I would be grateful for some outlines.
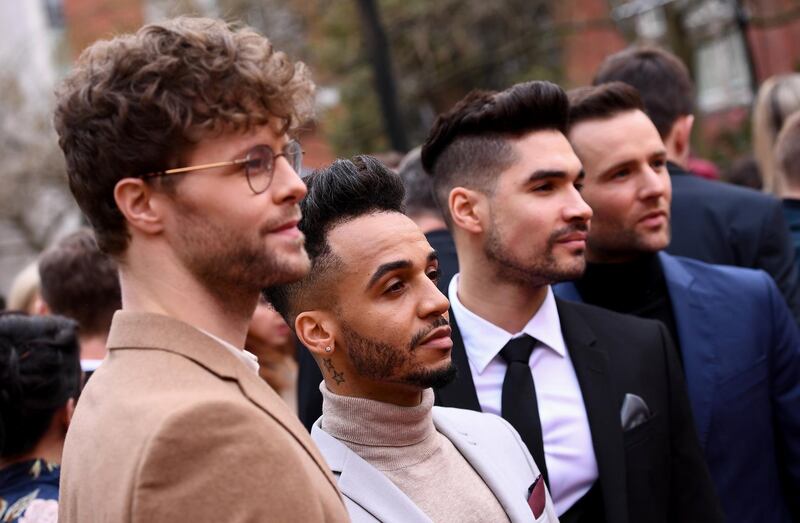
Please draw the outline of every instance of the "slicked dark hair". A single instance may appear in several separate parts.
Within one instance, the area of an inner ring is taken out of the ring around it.
[[[436,197],[447,221],[452,224],[448,207],[448,199],[451,188],[461,186],[491,194],[498,176],[516,161],[516,155],[510,141],[535,131],[554,130],[566,134],[568,113],[568,102],[565,92],[557,85],[544,81],[532,81],[515,85],[501,92],[473,91],[460,101],[450,110],[437,118],[421,150],[422,163],[427,173],[433,177],[433,184]]]
[[[620,82],[614,82],[592,87],[585,87],[572,90],[568,93],[569,101],[569,122],[570,128],[584,121],[595,120],[601,120],[611,118],[621,113],[637,110],[645,110],[642,101],[636,89],[627,84]]]
[[[327,240],[328,235],[333,228],[362,216],[383,212],[403,213],[404,187],[398,175],[370,156],[357,156],[350,160],[337,160],[330,166],[316,171],[304,179],[308,188],[307,196],[300,202],[302,217],[297,227],[305,234],[305,247],[311,261],[311,268],[308,275],[298,282],[274,286],[264,290],[264,296],[283,317],[294,330],[294,320],[300,312],[322,306],[333,306],[335,297],[328,294],[326,288],[330,278],[340,267],[341,261],[332,250]]]
[[[624,50],[607,57],[600,67],[593,81],[593,86],[618,80],[630,85],[637,89],[644,105],[644,110],[653,122],[662,138],[667,138],[677,118],[694,113],[694,87],[688,69],[678,57],[660,48],[649,46],[644,46]]]

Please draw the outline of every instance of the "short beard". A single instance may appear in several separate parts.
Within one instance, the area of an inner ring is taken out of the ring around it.
[[[576,264],[565,267],[560,265],[553,252],[554,247],[559,238],[574,232],[584,232],[589,229],[585,223],[573,224],[554,231],[547,240],[546,249],[542,255],[524,262],[518,260],[509,253],[493,223],[484,244],[484,252],[486,257],[492,264],[497,279],[525,286],[540,286],[579,278],[585,270],[585,259],[576,260]]]
[[[457,370],[452,361],[445,367],[436,369],[427,369],[419,365],[415,365],[406,373],[398,375],[398,371],[402,372],[403,368],[409,366],[413,352],[420,341],[435,328],[449,324],[445,318],[439,318],[428,328],[416,333],[406,347],[399,349],[388,344],[363,336],[343,322],[341,328],[345,344],[347,348],[347,355],[354,369],[360,377],[383,382],[398,382],[423,388],[441,388],[456,379]]]
[[[230,231],[200,216],[190,208],[185,208],[180,211],[179,227],[182,232],[176,253],[188,269],[209,291],[225,299],[251,289],[256,292],[267,286],[295,281],[306,275],[309,267],[307,254],[303,251],[304,264],[293,260],[285,260],[265,252],[262,233],[252,239],[238,231]]]

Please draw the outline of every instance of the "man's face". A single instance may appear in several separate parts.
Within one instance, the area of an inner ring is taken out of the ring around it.
[[[417,226],[403,214],[391,212],[363,216],[335,227],[327,237],[333,253],[341,259],[342,271],[333,287],[335,295],[335,314],[338,330],[336,345],[345,349],[352,378],[366,387],[402,386],[422,389],[447,383],[455,374],[450,355],[452,344],[447,314],[450,303],[437,288],[438,262],[435,253]]]
[[[605,262],[627,261],[644,252],[656,252],[668,246],[670,239],[670,217],[671,185],[666,165],[666,149],[654,125],[643,112],[636,109],[605,120],[591,120],[580,123],[571,130],[569,137],[584,166],[586,177],[582,195],[594,211],[593,225],[589,238],[587,255],[590,261]]]
[[[484,238],[484,252],[497,276],[504,280],[529,285],[542,285],[575,278],[581,275],[585,267],[584,253],[586,236],[592,212],[579,193],[582,176],[581,164],[563,134],[557,131],[541,131],[528,134],[512,143],[518,160],[499,176],[493,191],[488,197],[489,216]]]
[[[304,248],[304,237],[297,227],[300,216],[298,202],[306,193],[305,185],[284,157],[278,157],[275,162],[273,178],[269,188],[261,194],[254,194],[249,187],[243,166],[238,165],[205,170],[184,174],[176,186],[167,218],[167,237],[176,256],[206,287],[216,292],[253,288],[260,289],[269,285],[297,280],[308,272],[309,260]],[[244,158],[254,145],[265,144],[278,153],[289,138],[275,131],[274,126],[262,126],[248,133],[229,134],[203,141],[189,151],[184,158],[185,165],[192,166]]]

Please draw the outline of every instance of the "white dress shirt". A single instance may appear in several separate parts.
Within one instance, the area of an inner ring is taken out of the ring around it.
[[[561,515],[587,493],[599,475],[583,397],[563,336],[554,296],[550,286],[543,304],[520,332],[510,333],[469,311],[459,300],[457,293],[459,278],[458,274],[450,281],[448,293],[453,313],[462,337],[474,384],[482,411],[501,415],[502,389],[507,366],[499,353],[509,340],[527,334],[538,340],[529,362],[535,386],[536,396],[543,436],[543,444],[550,485],[550,492],[555,504],[556,512]]]

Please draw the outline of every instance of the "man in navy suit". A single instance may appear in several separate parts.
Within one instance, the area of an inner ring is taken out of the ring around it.
[[[800,332],[774,281],[763,271],[715,265],[665,254],[670,238],[671,181],[666,165],[667,151],[654,125],[645,113],[637,91],[628,85],[618,82],[577,90],[570,93],[570,126],[568,137],[582,163],[586,176],[582,195],[595,212],[587,244],[587,270],[576,282],[559,285],[556,292],[562,297],[665,322],[679,348],[699,438],[728,520],[743,522],[789,522],[800,517],[797,502],[800,485]]]
[[[655,125],[664,143],[672,188],[671,219],[671,241],[666,250],[671,254],[699,260],[709,263],[731,265],[764,270],[773,277],[796,319],[800,322],[800,283],[787,222],[784,217],[780,199],[754,190],[708,180],[692,175],[686,168],[689,159],[691,130],[694,122],[693,109],[694,88],[687,68],[676,56],[655,47],[639,47],[621,51],[608,57],[600,67],[594,80],[595,85],[619,80],[636,88],[641,96],[645,112]]]

